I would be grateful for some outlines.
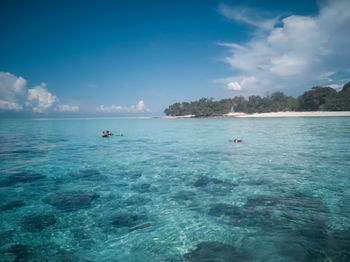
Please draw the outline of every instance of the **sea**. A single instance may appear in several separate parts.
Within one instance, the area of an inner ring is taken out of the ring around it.
[[[327,262],[350,261],[350,117],[291,117],[287,118],[169,119],[135,118],[93,119],[1,119],[0,125],[0,261],[162,261],[166,262],[195,261],[323,261]],[[102,139],[101,134],[106,129],[116,135]],[[241,143],[231,142],[235,138],[243,138]]]

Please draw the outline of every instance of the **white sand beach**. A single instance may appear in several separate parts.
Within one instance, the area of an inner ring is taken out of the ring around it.
[[[325,111],[295,112],[289,111],[287,112],[281,112],[261,113],[247,114],[241,113],[238,115],[232,115],[232,117],[238,117],[247,118],[252,117],[250,118],[259,117],[320,117],[341,116],[350,116],[350,111]],[[238,114],[236,113],[230,113],[233,114]]]
[[[196,116],[194,115],[185,115],[183,116],[166,116],[158,117],[154,117],[152,118],[167,119],[176,119],[189,118],[193,118]]]
[[[262,113],[258,113],[248,114],[240,112],[234,112],[217,116],[207,117],[210,118],[249,118],[272,117],[322,117],[341,116],[345,116],[350,117],[350,111],[316,111],[302,112],[288,111],[286,112],[280,112]],[[177,119],[190,118],[194,118],[197,116],[193,115],[186,115],[182,116],[170,116],[154,117],[152,118],[169,119]]]

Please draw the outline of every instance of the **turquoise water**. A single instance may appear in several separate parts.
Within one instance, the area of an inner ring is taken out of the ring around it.
[[[68,120],[0,120],[0,261],[251,261],[350,261],[350,118],[345,117],[303,118],[219,119],[94,119]],[[105,129],[125,135],[101,139],[100,133]],[[228,140],[237,137],[243,138],[243,143],[233,143]]]

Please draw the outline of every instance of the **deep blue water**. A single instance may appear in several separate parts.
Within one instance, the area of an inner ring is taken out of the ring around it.
[[[100,119],[62,120],[0,120],[0,261],[251,261],[350,261],[350,117],[309,117],[304,118],[208,119]],[[100,133],[105,129],[125,135],[101,139]],[[235,144],[228,140],[240,136],[244,142]]]

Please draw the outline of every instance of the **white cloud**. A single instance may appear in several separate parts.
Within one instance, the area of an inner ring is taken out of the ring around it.
[[[124,106],[119,106],[115,105],[107,106],[101,105],[95,109],[97,110],[97,111],[105,113],[139,113],[150,112],[150,110],[146,108],[146,107],[143,100],[141,100],[136,104],[138,105]]]
[[[237,82],[230,82],[228,83],[227,84],[227,89],[230,90],[237,90],[235,91],[241,90],[241,85]]]
[[[136,106],[131,106],[130,110],[133,111],[140,112],[144,112],[149,111],[145,106],[144,101],[142,100],[140,100]]]
[[[40,85],[28,90],[28,97],[26,105],[30,106],[33,110],[33,111],[38,113],[42,113],[46,111],[53,106],[57,99],[57,97],[52,95],[52,94],[45,89],[46,85],[45,83],[41,83]]]
[[[225,84],[228,90],[239,91],[244,93],[248,90],[252,92],[252,94],[255,94],[260,91],[258,90],[262,87],[266,87],[271,83],[265,79],[257,78],[254,76],[234,76],[236,77],[231,77],[223,79],[216,80],[215,82]]]
[[[13,111],[11,110],[18,111],[19,111],[23,109],[24,108],[20,105],[14,102],[2,100],[0,98],[0,110],[8,110]]]
[[[293,56],[292,54],[283,54],[282,56],[278,57],[271,58],[271,62],[270,71],[274,74],[281,76],[288,76],[299,75],[303,72],[303,68],[307,63],[307,61],[302,57]]]
[[[262,20],[258,14],[243,8],[231,8],[223,5],[219,7],[220,13],[233,20],[255,26],[258,32],[246,43],[239,45],[235,43],[219,43],[219,45],[227,47],[231,53],[222,60],[230,65],[239,72],[234,76],[217,80],[229,87],[230,82],[240,86],[242,91],[248,94],[264,93],[269,90],[290,89],[298,89],[299,93],[316,85],[329,85],[344,83],[350,72],[350,48],[350,36],[349,32],[350,24],[350,1],[346,0],[327,1],[320,9],[318,16],[307,16],[291,15],[281,20],[279,24],[270,22],[275,18]],[[258,25],[265,22],[271,26]],[[264,13],[261,17],[267,16]]]
[[[334,89],[339,89],[343,87],[343,85],[339,84],[332,84],[328,86]]]
[[[21,77],[17,77],[9,73],[5,72],[0,72],[0,98],[1,102],[0,109],[5,110],[14,110],[18,111],[23,109],[23,105],[27,99],[27,95],[26,80]]]
[[[263,14],[260,12],[251,8],[243,7],[231,7],[224,4],[221,4],[218,9],[221,14],[227,18],[231,20],[234,20],[241,23],[245,23],[259,28],[263,30],[269,30],[273,28],[278,21],[280,17],[275,17],[267,19],[263,19],[263,17],[265,17],[269,14],[265,13]]]
[[[97,111],[106,113],[110,113],[123,112],[123,108],[122,106],[118,106],[114,105],[108,106],[101,105],[95,109],[97,110]]]
[[[80,109],[76,106],[64,105],[60,104],[58,98],[51,93],[45,88],[47,84],[42,83],[38,86],[30,88],[27,87],[27,82],[24,78],[15,76],[10,73],[6,72],[0,72],[0,110],[7,111],[24,111],[38,113],[46,113],[50,112],[56,108],[56,111],[62,112],[67,111],[77,111]]]
[[[65,104],[62,104],[58,105],[55,109],[56,111],[61,112],[75,112],[79,111],[79,107],[77,106],[73,106]]]

